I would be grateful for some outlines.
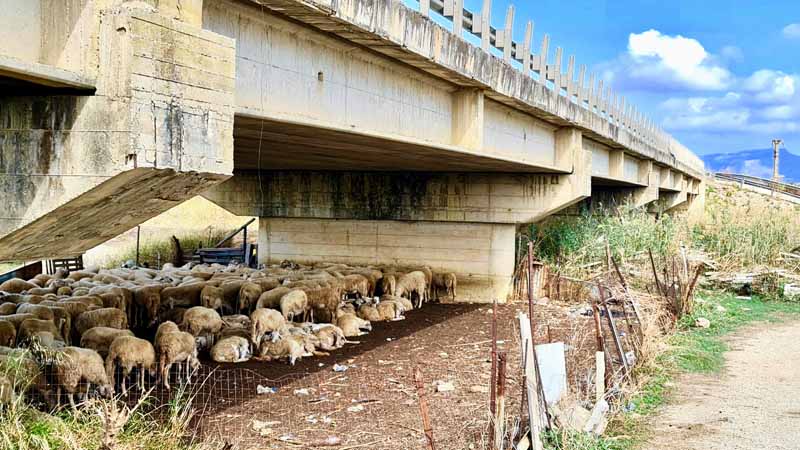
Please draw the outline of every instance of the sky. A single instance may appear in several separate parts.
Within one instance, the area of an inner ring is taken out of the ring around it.
[[[584,64],[685,145],[699,154],[735,152],[739,150],[770,147],[773,138],[782,138],[787,149],[800,155],[800,0],[570,0],[527,0],[515,2],[514,39],[521,42],[527,20],[534,20],[534,54],[538,52],[544,32],[550,35],[551,64],[556,45],[564,49],[564,68],[567,55],[575,55],[578,64]],[[492,0],[492,24],[497,28],[503,23],[510,0]],[[465,7],[474,12],[480,11],[483,0],[465,0]]]

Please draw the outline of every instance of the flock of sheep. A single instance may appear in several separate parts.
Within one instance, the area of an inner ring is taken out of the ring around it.
[[[126,382],[135,369],[136,381],[143,390],[147,372],[169,390],[170,374],[189,381],[202,353],[219,362],[237,363],[253,359],[268,361],[285,359],[293,365],[298,358],[335,350],[371,329],[371,321],[404,320],[404,313],[444,294],[455,299],[457,279],[453,273],[433,273],[428,267],[407,271],[341,265],[302,266],[288,262],[257,270],[249,267],[196,264],[175,267],[168,264],[161,270],[145,268],[98,269],[41,274],[30,280],[12,279],[0,284],[0,365],[17,357],[25,370],[16,378],[0,371],[0,405],[14,399],[24,384],[37,390],[49,403],[57,403],[64,392],[74,407],[74,393],[85,395],[92,389],[106,397],[121,386],[123,394],[127,392]]]

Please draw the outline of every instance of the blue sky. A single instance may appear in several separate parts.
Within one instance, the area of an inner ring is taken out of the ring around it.
[[[768,147],[773,137],[783,138],[787,148],[800,154],[800,0],[657,0],[571,0],[530,0],[516,2],[514,38],[522,40],[526,21],[533,20],[535,24],[533,49],[538,52],[543,34],[548,33],[551,39],[551,62],[556,45],[563,47],[565,56],[575,54],[578,64],[586,64],[680,141],[699,154],[725,152]],[[492,23],[496,28],[503,22],[510,0],[492,0]],[[465,0],[466,8],[476,13],[482,6],[482,0]]]

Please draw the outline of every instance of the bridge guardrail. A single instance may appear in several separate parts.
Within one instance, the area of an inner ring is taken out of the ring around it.
[[[729,181],[765,189],[777,192],[796,198],[800,201],[800,187],[785,183],[776,182],[772,180],[741,174],[719,173],[715,173],[715,177],[720,180]]]

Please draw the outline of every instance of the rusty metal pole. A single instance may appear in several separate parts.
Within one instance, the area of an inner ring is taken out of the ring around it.
[[[498,356],[497,392],[497,411],[494,419],[495,423],[494,435],[495,449],[498,450],[503,450],[505,433],[505,398],[506,370],[507,356],[505,352],[501,352]]]
[[[493,302],[493,308],[491,332],[491,363],[490,386],[490,413],[493,421],[496,413],[496,387],[497,365],[497,299],[495,298]],[[489,431],[489,442],[493,442],[494,438],[494,424],[490,424]]]
[[[528,241],[528,287],[529,319],[531,331],[531,341],[533,361],[536,377],[537,387],[540,403],[539,408],[543,409],[548,429],[551,428],[550,418],[547,412],[547,405],[541,380],[541,376],[539,372],[538,358],[536,352],[535,338],[536,334],[535,330],[534,313],[534,298],[535,290],[533,284],[534,279],[533,274],[533,242]]]
[[[427,446],[428,450],[435,450],[432,428],[430,420],[428,407],[426,398],[424,382],[422,376],[421,370],[417,367],[415,367],[413,373],[413,377],[419,400],[419,404],[420,412],[423,424],[423,429],[427,442]]]

